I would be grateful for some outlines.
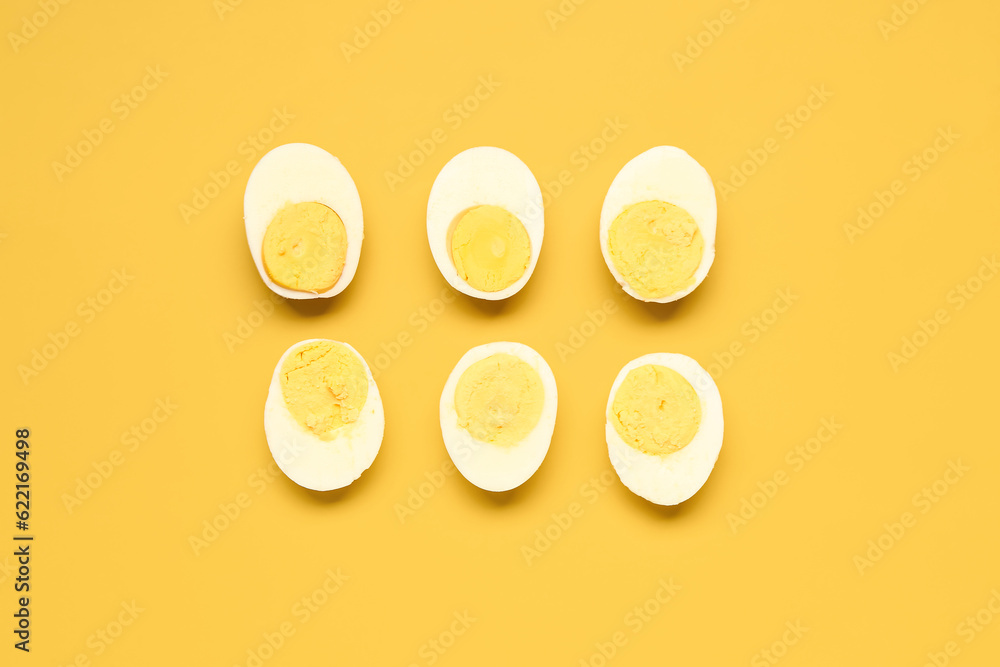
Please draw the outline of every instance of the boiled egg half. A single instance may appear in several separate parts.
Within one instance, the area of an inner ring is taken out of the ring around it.
[[[495,492],[511,490],[528,480],[540,466],[550,446],[557,412],[557,393],[554,375],[545,360],[533,349],[523,344],[511,342],[495,342],[472,348],[457,362],[446,383],[440,399],[440,420],[444,444],[455,466],[469,482],[482,489]]]
[[[624,366],[614,381],[607,404],[606,438],[611,462],[622,482],[634,493],[658,505],[675,505],[691,497],[704,485],[715,465],[723,441],[723,418],[721,397],[713,378],[693,359],[682,354],[654,353],[637,358]]]
[[[477,147],[463,151],[451,159],[440,171],[431,189],[427,210],[427,235],[433,258],[443,276],[452,287],[467,295],[487,300],[505,299],[518,292],[526,283],[534,270],[542,244],[544,228],[543,202],[540,188],[530,169],[516,156],[505,150],[493,147]]]
[[[331,297],[343,291],[354,277],[359,261],[364,232],[361,202],[354,181],[338,159],[320,147],[303,143],[292,143],[276,147],[263,156],[252,171],[246,187],[244,202],[245,228],[250,251],[261,278],[273,292],[290,299],[303,299]]]
[[[294,344],[283,354],[274,370],[265,405],[264,424],[268,446],[277,465],[292,481],[308,489],[326,491],[345,487],[358,478],[373,462],[380,449],[384,430],[384,412],[379,392],[367,363],[355,349],[346,343],[325,339],[310,339]]]
[[[600,242],[605,261],[615,279],[630,296],[648,302],[665,303],[677,300],[693,291],[705,278],[714,260],[717,213],[715,190],[708,172],[682,149],[670,146],[659,146],[646,151],[629,161],[614,178],[604,201],[600,218]]]

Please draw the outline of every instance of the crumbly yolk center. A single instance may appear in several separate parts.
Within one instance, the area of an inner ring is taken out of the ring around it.
[[[697,433],[701,422],[701,402],[693,387],[682,375],[671,369],[660,365],[648,364],[631,370],[621,384],[612,403],[609,417],[616,431],[626,444],[646,454],[662,456],[678,451],[690,443]]]
[[[530,259],[530,241],[525,227],[517,217],[502,207],[491,205],[480,205],[467,210],[458,217],[451,234],[450,244],[452,260],[460,276],[473,288],[486,292],[495,292],[505,289],[519,280],[526,270]]]
[[[274,217],[266,230],[263,242],[262,254],[265,271],[276,284],[293,290],[318,293],[326,291],[333,287],[340,278],[345,264],[347,248],[347,236],[343,222],[337,213],[325,205],[315,202],[300,202],[284,206]]]
[[[628,207],[614,219],[609,230],[609,251],[615,267],[635,292],[645,298],[662,298],[676,293],[691,285],[704,253],[704,240],[696,222],[686,210],[664,201],[652,200],[634,204]]]
[[[533,430],[540,418],[544,401],[544,393],[539,372],[523,360],[513,355],[500,353],[478,361],[465,370],[459,379],[455,392],[455,406],[459,425],[477,440],[505,447],[517,445]]]
[[[282,364],[280,378],[285,404],[296,421],[307,430],[324,440],[330,440],[337,429],[357,420],[367,400],[368,388],[367,373],[362,363],[355,353],[344,345],[330,341],[317,341],[303,344],[291,352]]]

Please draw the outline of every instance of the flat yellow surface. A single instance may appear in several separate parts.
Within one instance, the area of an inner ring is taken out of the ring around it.
[[[2,9],[3,216],[0,221],[3,329],[2,394],[0,607],[3,665],[605,665],[921,665],[934,658],[965,666],[995,664],[1000,655],[997,407],[1000,226],[997,219],[1000,5],[983,1],[801,3],[748,0],[688,3],[383,1],[364,3],[132,3],[13,0]],[[264,150],[293,140],[314,143],[339,156],[358,184],[367,232],[356,280],[328,302],[292,303],[271,297],[250,259],[242,225],[242,195],[250,170]],[[603,263],[596,236],[606,187],[629,158],[660,143],[681,146],[707,167],[719,195],[718,257],[705,283],[676,305],[650,307],[623,295]],[[318,336],[350,342],[375,368],[388,424],[374,467],[342,493],[313,494],[270,472],[261,414],[274,363],[291,343]],[[478,144],[503,146],[527,162],[547,194],[545,242],[536,271],[521,294],[497,306],[448,291],[426,245],[425,205],[435,174],[453,154]],[[655,350],[688,353],[716,374],[726,418],[722,456],[704,489],[677,509],[659,509],[630,494],[611,473],[604,437],[605,404],[612,380],[626,361]],[[550,362],[559,384],[559,414],[549,456],[528,484],[501,497],[477,490],[448,467],[438,424],[439,392],[456,360],[470,347],[496,339],[529,343]],[[31,654],[14,650],[14,430],[31,428],[32,518]]]

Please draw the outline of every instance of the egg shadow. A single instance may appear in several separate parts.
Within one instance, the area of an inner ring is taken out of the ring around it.
[[[282,476],[286,484],[294,488],[293,494],[303,498],[315,505],[326,506],[340,504],[350,501],[354,498],[362,496],[367,488],[373,484],[375,462],[369,469],[362,473],[360,477],[345,487],[328,491],[319,491],[306,488],[299,485],[282,473]]]
[[[708,295],[712,293],[712,282],[709,275],[689,294],[675,301],[667,303],[646,302],[629,295],[609,270],[604,272],[604,280],[609,289],[610,298],[614,299],[626,309],[632,312],[640,313],[642,317],[650,318],[659,322],[667,321],[680,316],[689,308],[698,308],[697,303]]]
[[[520,485],[511,490],[497,492],[481,489],[462,476],[463,488],[463,493],[474,503],[489,510],[511,506],[515,506],[524,502],[533,493],[536,486],[545,483],[539,479],[547,475],[542,473],[545,466],[544,460],[539,469],[528,479]]]
[[[639,302],[649,316],[660,322],[667,321],[673,319],[679,311],[683,309],[682,299],[668,303]]]
[[[518,292],[504,299],[494,300],[482,299],[467,295],[454,288],[442,276],[442,286],[452,290],[456,296],[455,305],[467,315],[489,318],[494,318],[511,313],[522,307],[529,295],[525,293],[530,289],[529,284],[525,284]]]
[[[634,493],[622,483],[617,485],[616,492],[625,497],[624,502],[633,506],[639,512],[656,520],[667,521],[679,521],[687,516],[696,514],[701,506],[706,504],[706,498],[713,494],[712,474],[703,486],[691,497],[676,505],[658,505]],[[713,468],[713,473],[717,472]]]
[[[297,315],[308,318],[312,318],[321,316],[331,312],[335,312],[347,308],[351,298],[349,293],[351,289],[349,285],[344,291],[337,295],[325,298],[299,299],[293,299],[285,298],[284,300]]]
[[[305,317],[316,317],[345,310],[354,303],[361,289],[360,285],[366,278],[367,272],[364,262],[360,262],[350,283],[337,295],[324,298],[302,299],[284,299],[298,315]]]
[[[700,301],[712,298],[714,283],[708,277],[689,294],[674,301],[667,303],[646,302],[636,298],[625,292],[621,285],[609,273],[606,282],[612,291],[611,298],[617,301],[623,309],[636,314],[645,319],[652,319],[658,322],[663,322],[683,317],[687,310],[696,311],[704,306],[699,305]]]

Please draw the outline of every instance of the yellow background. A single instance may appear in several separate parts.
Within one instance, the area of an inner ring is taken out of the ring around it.
[[[607,664],[769,664],[758,652],[782,641],[787,621],[809,628],[781,660],[781,665],[924,664],[928,653],[957,640],[957,665],[992,665],[1000,653],[1000,618],[965,643],[956,626],[983,607],[999,585],[997,402],[999,279],[957,311],[947,294],[1000,249],[997,216],[1000,8],[992,2],[928,2],[886,39],[878,26],[893,15],[893,2],[585,2],[552,28],[559,2],[452,3],[410,0],[349,63],[341,49],[387,2],[297,4],[246,1],[221,16],[211,1],[176,3],[70,2],[15,51],[9,40],[40,5],[16,0],[2,10],[3,190],[1,233],[4,469],[13,470],[14,428],[32,428],[33,652],[12,649],[13,575],[2,570],[3,664],[69,664],[81,653],[95,665],[239,664],[286,620],[296,631],[264,665],[432,664],[427,645],[466,610],[478,620],[434,664],[604,664],[596,646],[623,631],[627,641]],[[267,125],[276,107],[295,116],[267,147],[294,141],[312,142],[338,155],[358,183],[367,231],[359,271],[347,291],[327,303],[281,304],[238,346],[226,340],[269,294],[249,257],[242,222],[242,195],[251,167],[240,145]],[[436,172],[453,154],[476,145],[499,145],[522,157],[543,184],[568,169],[573,181],[547,206],[545,240],[536,272],[520,294],[495,308],[458,297],[421,333],[412,325],[446,287],[427,250],[424,207]],[[651,307],[623,296],[604,265],[597,242],[598,215],[608,185],[627,160],[653,145],[680,145],[706,166],[719,188],[770,137],[780,148],[719,205],[717,260],[705,284],[675,306]],[[291,343],[318,336],[349,341],[371,362],[405,331],[413,340],[377,377],[388,418],[383,446],[374,466],[346,491],[317,495],[278,477],[257,492],[248,479],[269,461],[261,413],[274,362]],[[613,377],[627,361],[650,351],[682,351],[708,367],[736,341],[745,351],[717,376],[726,418],[723,452],[705,488],[677,509],[659,509],[630,494],[617,479],[590,505],[579,489],[610,468],[604,438],[604,407]],[[451,475],[404,523],[396,510],[446,458],[437,421],[439,393],[454,363],[471,346],[506,338],[531,345],[550,361],[560,387],[558,420],[548,459],[524,487],[497,498]],[[941,307],[950,318],[912,360],[894,370],[887,356]],[[447,139],[392,193],[384,175],[439,126]],[[292,615],[292,605],[322,584],[328,567],[351,577],[305,625]],[[843,229],[898,178],[906,192],[853,244]],[[576,500],[584,513],[530,566],[521,550]],[[60,183],[52,166],[106,117],[113,131]],[[949,127],[961,137],[914,183],[903,173],[904,163]],[[189,540],[242,492],[253,502],[197,556]],[[918,521],[862,575],[855,560],[906,510]],[[18,370],[72,319],[81,329],[37,376],[23,382]],[[845,425],[811,462],[795,472],[785,454],[814,436],[827,416]],[[167,396],[180,407],[133,453],[119,441]],[[790,479],[735,535],[729,517],[779,470]],[[670,578],[682,589],[636,634],[624,618]],[[970,470],[924,515],[911,499],[958,460]],[[125,461],[71,513],[63,500],[116,449]],[[457,129],[444,122],[445,111],[474,92],[481,75],[501,84]],[[556,349],[610,297],[618,310],[565,360]],[[180,209],[233,159],[240,172],[187,223]],[[167,75],[124,120],[111,111],[114,100],[142,82],[147,65]],[[135,278],[91,322],[77,312],[123,267]],[[133,599],[145,611],[98,656],[92,639]],[[813,85],[833,93],[790,138],[776,124],[808,100]],[[683,69],[674,60],[725,8],[733,20]],[[581,171],[578,151],[616,118],[628,127]],[[784,288],[799,299],[753,342],[747,334]],[[12,507],[13,483],[5,470],[2,495]],[[7,509],[1,533],[15,532]]]

